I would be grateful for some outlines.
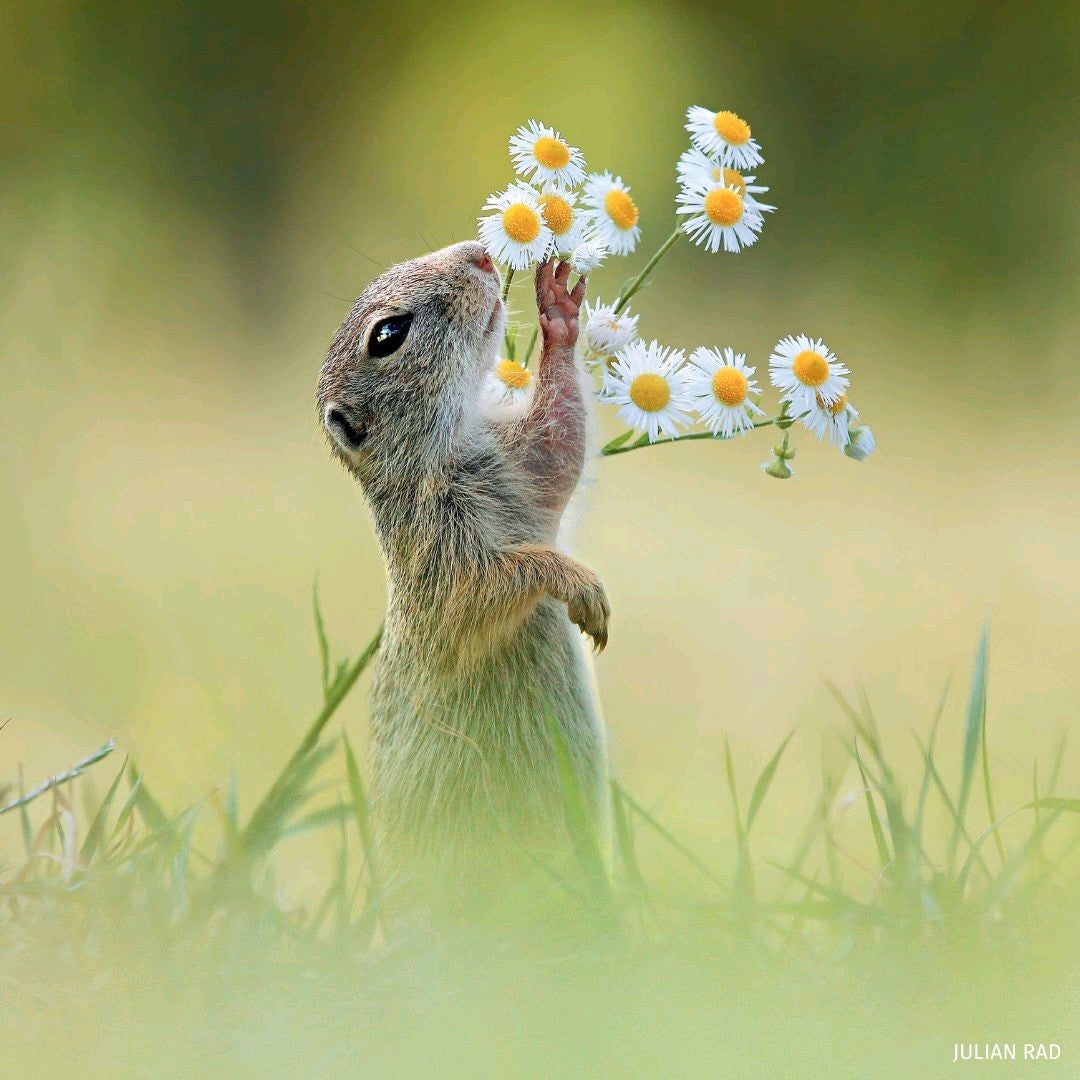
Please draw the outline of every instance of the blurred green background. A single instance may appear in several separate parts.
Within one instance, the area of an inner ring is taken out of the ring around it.
[[[774,438],[649,450],[599,463],[577,550],[603,574],[615,609],[611,645],[597,665],[618,771],[631,791],[701,837],[729,829],[719,781],[725,732],[739,760],[760,766],[789,728],[799,729],[758,834],[786,837],[785,813],[803,814],[817,783],[822,729],[839,720],[823,681],[864,682],[887,740],[908,747],[910,725],[924,726],[949,671],[965,681],[980,621],[993,616],[990,735],[1004,805],[1027,795],[1032,761],[1078,711],[1076,608],[1080,598],[1078,225],[1078,7],[1061,4],[684,4],[632,0],[577,9],[501,4],[387,6],[91,3],[5,4],[0,25],[0,591],[0,773],[37,779],[115,735],[169,801],[197,798],[235,770],[249,803],[280,765],[319,704],[318,658],[309,609],[317,573],[332,637],[356,652],[379,624],[385,591],[379,554],[358,490],[329,457],[315,424],[312,389],[327,344],[352,299],[381,266],[472,235],[481,202],[511,177],[505,141],[518,124],[537,116],[631,184],[644,218],[640,252],[593,275],[592,298],[609,297],[670,231],[685,107],[733,108],[749,120],[767,158],[758,175],[779,207],[756,247],[735,258],[677,245],[637,304],[643,333],[680,347],[732,344],[760,365],[781,335],[820,334],[853,370],[852,399],[878,435],[879,453],[860,466],[801,434],[796,479],[781,484],[757,470]],[[362,739],[365,692],[343,710],[351,733]]]

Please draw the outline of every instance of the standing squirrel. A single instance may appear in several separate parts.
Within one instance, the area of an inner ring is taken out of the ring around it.
[[[537,268],[535,282],[542,347],[529,408],[500,418],[483,405],[483,382],[497,360],[507,318],[498,273],[482,244],[466,241],[391,268],[366,287],[335,336],[320,374],[317,395],[319,417],[335,454],[359,482],[374,518],[388,577],[388,609],[372,695],[373,804],[384,867],[405,878],[423,875],[444,895],[477,885],[482,891],[497,875],[521,864],[521,847],[542,859],[564,857],[571,849],[565,814],[565,783],[549,726],[558,725],[578,785],[601,833],[605,830],[607,795],[605,736],[581,629],[601,651],[608,640],[609,605],[598,576],[556,546],[560,523],[584,468],[589,430],[588,396],[574,349],[586,279],[569,288],[570,266],[548,260]]]

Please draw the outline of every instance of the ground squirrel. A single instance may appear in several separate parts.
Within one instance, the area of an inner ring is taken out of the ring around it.
[[[569,265],[546,260],[536,271],[536,296],[542,344],[530,406],[514,415],[494,416],[481,405],[483,382],[498,358],[507,320],[498,275],[483,245],[467,241],[390,268],[364,290],[334,338],[318,382],[317,409],[333,450],[359,482],[374,518],[388,573],[388,610],[372,695],[372,793],[385,857],[394,870],[425,868],[448,890],[474,867],[487,879],[522,844],[543,855],[567,849],[562,785],[549,723],[561,728],[579,783],[603,829],[607,788],[604,732],[581,628],[601,651],[607,642],[609,606],[597,574],[556,547],[561,520],[583,470],[589,422],[584,375],[574,353],[585,278],[569,289]]]

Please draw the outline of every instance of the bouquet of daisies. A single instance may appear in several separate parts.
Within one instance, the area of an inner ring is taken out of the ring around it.
[[[597,400],[615,407],[630,429],[604,446],[605,455],[622,453],[658,442],[708,438],[728,439],[774,425],[783,435],[763,469],[776,478],[791,477],[790,429],[797,421],[856,460],[864,460],[875,448],[874,436],[848,400],[849,372],[822,340],[801,334],[782,338],[769,357],[769,379],[780,394],[779,411],[769,417],[757,402],[762,392],[745,354],[728,347],[697,347],[689,353],[638,338],[638,317],[628,305],[670,248],[683,236],[710,253],[736,254],[755,244],[773,207],[759,198],[768,192],[753,173],[764,159],[747,123],[735,113],[693,106],[686,113],[691,145],[677,160],[676,227],[636,276],[629,281],[611,303],[585,303],[580,347],[583,359],[598,375]],[[504,300],[508,295],[515,272],[555,256],[568,260],[575,271],[586,275],[609,259],[635,253],[641,234],[639,210],[628,185],[609,171],[588,174],[583,154],[555,130],[532,119],[508,140],[516,180],[490,197],[479,220],[479,239],[502,269]],[[536,341],[536,328],[524,350],[518,349],[518,327],[507,330],[505,355],[489,375],[487,393],[496,401],[526,404],[533,388],[529,363]]]

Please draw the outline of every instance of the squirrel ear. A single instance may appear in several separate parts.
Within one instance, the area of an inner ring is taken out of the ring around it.
[[[329,435],[344,454],[351,454],[361,450],[367,439],[367,425],[352,418],[338,405],[329,405],[324,412],[324,425]]]

